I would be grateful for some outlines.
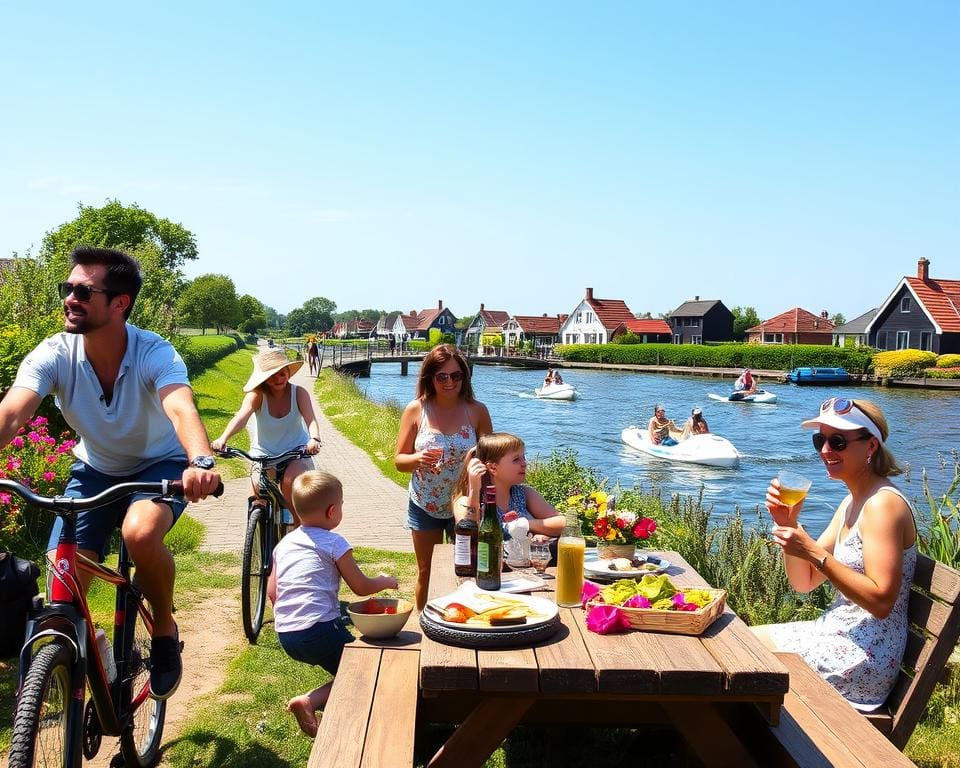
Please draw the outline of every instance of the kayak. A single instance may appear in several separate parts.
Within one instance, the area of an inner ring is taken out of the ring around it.
[[[576,396],[576,392],[571,384],[551,384],[544,387],[534,389],[535,397],[542,399],[563,400],[573,400]]]
[[[708,393],[708,397],[713,400],[723,402],[773,403],[777,403],[777,394],[763,390],[759,390],[747,396],[737,396],[740,394],[735,392],[728,395],[713,393]]]
[[[728,468],[736,467],[739,462],[739,453],[729,440],[712,433],[691,436],[678,442],[675,446],[656,445],[650,441],[647,429],[631,425],[622,431],[621,438],[626,445],[656,457],[678,462],[700,464]]]

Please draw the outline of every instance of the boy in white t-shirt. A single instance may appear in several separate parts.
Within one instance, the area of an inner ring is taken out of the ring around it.
[[[332,675],[336,674],[345,644],[354,638],[342,623],[338,595],[341,575],[355,595],[364,596],[386,589],[397,589],[398,583],[394,577],[382,574],[372,578],[365,575],[354,560],[350,544],[333,530],[342,520],[343,491],[341,482],[334,475],[321,471],[307,471],[297,476],[292,489],[293,502],[300,513],[302,525],[282,539],[274,551],[274,565],[268,582],[268,594],[274,606],[275,627],[281,646],[293,659],[320,666]],[[332,686],[331,682],[290,700],[287,708],[296,718],[301,729],[311,737],[316,735],[318,725],[315,713],[325,705]]]

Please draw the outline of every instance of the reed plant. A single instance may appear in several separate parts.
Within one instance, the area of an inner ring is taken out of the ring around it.
[[[953,466],[953,479],[950,485],[942,495],[936,496],[931,492],[927,472],[923,470],[923,486],[924,498],[928,507],[920,528],[919,545],[920,550],[932,558],[955,568],[960,568],[960,502],[960,455],[955,448],[951,453]],[[946,468],[948,462],[941,456],[941,469]]]

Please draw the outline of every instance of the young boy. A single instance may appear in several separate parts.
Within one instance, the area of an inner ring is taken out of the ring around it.
[[[275,626],[281,646],[295,660],[320,666],[332,675],[336,674],[345,644],[353,639],[341,620],[338,596],[341,575],[353,592],[359,596],[366,596],[385,589],[396,589],[398,585],[396,578],[383,574],[373,578],[365,575],[354,560],[350,544],[333,530],[342,520],[343,491],[340,481],[333,475],[320,471],[307,471],[297,476],[292,489],[293,502],[300,515],[302,525],[280,541],[274,552],[274,565],[268,584],[268,594],[274,606]],[[287,708],[295,716],[302,731],[312,738],[316,735],[318,725],[315,713],[325,705],[332,686],[331,682],[290,700]]]

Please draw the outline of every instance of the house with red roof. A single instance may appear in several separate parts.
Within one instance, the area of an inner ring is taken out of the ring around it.
[[[633,313],[622,299],[600,299],[593,296],[593,289],[588,287],[584,297],[562,323],[559,331],[561,344],[609,343],[617,333],[627,333],[627,323],[636,320]],[[667,326],[668,340],[670,332]]]
[[[561,323],[566,319],[566,315],[549,315],[545,313],[541,315],[528,316],[524,315],[515,315],[509,318],[503,326],[504,343],[509,348],[518,346],[521,341],[533,341],[535,350],[539,350],[550,347],[559,342],[559,331]]]
[[[865,329],[871,346],[881,350],[916,349],[931,351],[937,354],[960,353],[960,280],[932,279],[929,275],[929,259],[919,258],[916,277],[904,276]]]
[[[464,332],[462,342],[466,347],[479,346],[484,335],[503,335],[503,326],[510,318],[509,312],[498,310],[488,310],[482,302],[478,312],[470,322]]]
[[[797,306],[746,330],[746,339],[748,343],[772,344],[815,344],[832,345],[834,327],[826,310],[817,315]]]
[[[615,340],[627,333],[631,333],[639,337],[642,343],[672,343],[672,329],[667,320],[647,318],[631,318],[623,322],[613,333],[611,338]]]
[[[438,307],[425,309],[419,312],[412,310],[407,314],[398,314],[393,327],[393,334],[399,341],[405,338],[427,340],[431,329],[436,328],[443,333],[453,333],[456,318],[449,309],[444,307],[442,300],[438,300]]]

